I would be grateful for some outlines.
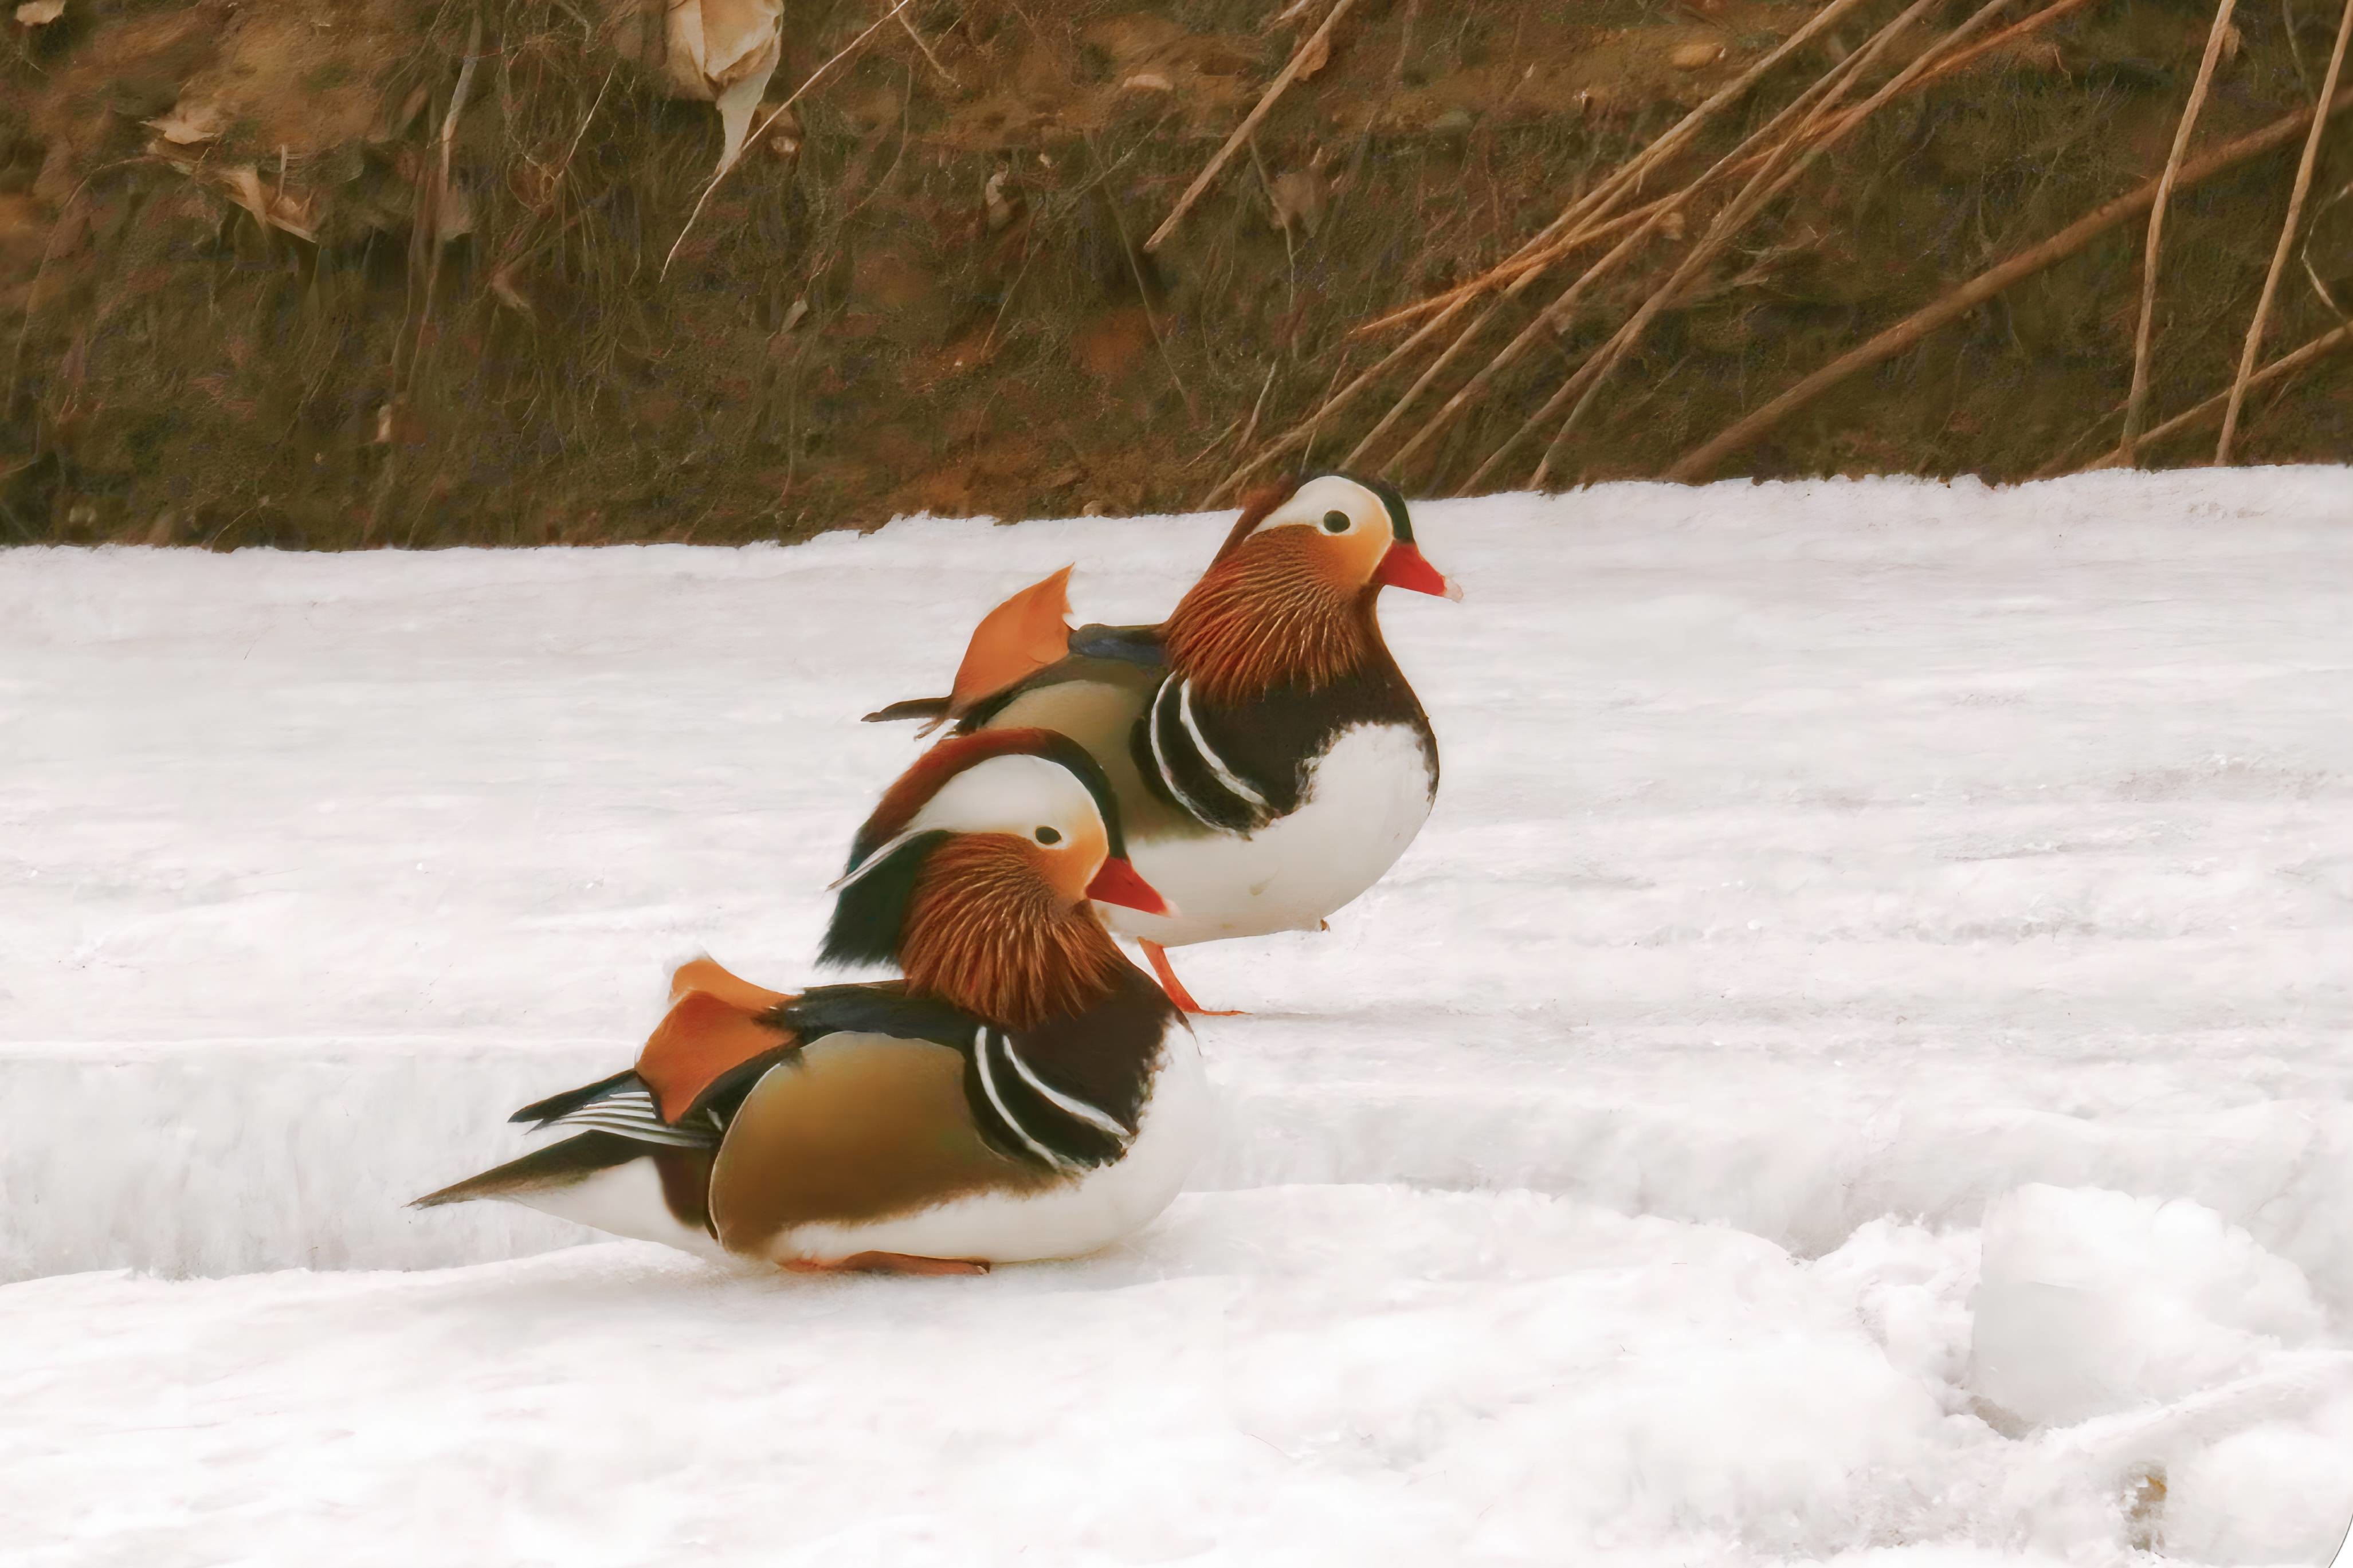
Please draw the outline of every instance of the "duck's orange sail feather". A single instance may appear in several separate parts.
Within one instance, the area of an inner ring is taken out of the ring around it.
[[[665,1121],[675,1121],[714,1080],[735,1066],[793,1040],[789,1030],[765,1020],[770,1011],[791,997],[742,980],[706,957],[683,965],[672,977],[672,1006],[644,1046],[636,1066],[637,1075],[648,1085]]]
[[[1067,566],[1016,594],[986,615],[974,632],[954,681],[946,718],[959,718],[976,704],[1067,657],[1070,639],[1068,583],[1072,567]]]

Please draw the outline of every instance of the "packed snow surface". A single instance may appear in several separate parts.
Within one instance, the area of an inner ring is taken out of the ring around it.
[[[319,556],[28,550],[0,555],[0,1512],[11,1563],[1643,1564],[1833,1561],[1858,1568],[2327,1562],[2353,1501],[2353,470],[2103,475],[2007,491],[1896,482],[1609,489],[1417,507],[1417,535],[1466,601],[1385,595],[1383,624],[1438,726],[1446,773],[1434,816],[1401,864],[1329,931],[1179,951],[1194,992],[1249,1016],[1204,1020],[1221,1142],[1166,1216],[1107,1255],[971,1279],[815,1279],[731,1271],[493,1205],[412,1213],[404,1200],[521,1150],[508,1110],[621,1066],[658,1014],[669,966],[702,950],[763,984],[803,984],[848,833],[913,742],[859,713],[944,687],[980,612],[1066,562],[1082,619],[1157,619],[1208,556],[1226,518],[908,522],[797,547]]]

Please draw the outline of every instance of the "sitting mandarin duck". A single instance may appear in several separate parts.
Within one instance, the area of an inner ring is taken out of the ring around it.
[[[889,792],[861,831],[824,941],[825,962],[895,964],[904,979],[780,994],[744,982],[705,958],[677,971],[671,1006],[629,1070],[523,1108],[511,1119],[571,1137],[422,1198],[417,1207],[488,1197],[515,1202],[617,1235],[802,1269],[968,1274],[997,1263],[1078,1256],[1145,1225],[1171,1201],[1209,1134],[1209,1095],[1189,1028],[1162,990],[1123,955],[1092,905],[1169,912],[1126,858],[1117,800],[1099,767],[1071,740],[1042,731],[1005,729],[944,742]]]
[[[1417,835],[1434,802],[1440,766],[1432,727],[1379,633],[1375,604],[1383,586],[1460,598],[1460,592],[1419,554],[1403,498],[1388,485],[1328,473],[1251,498],[1205,574],[1159,626],[1067,626],[1067,568],[1006,601],[976,628],[948,698],[906,700],[868,716],[870,721],[923,717],[963,735],[1042,727],[1076,739],[1113,781],[1137,868],[1177,909],[1105,911],[1113,931],[1136,939],[1169,995],[1187,1012],[1202,1012],[1169,966],[1166,947],[1315,928],[1381,878]]]

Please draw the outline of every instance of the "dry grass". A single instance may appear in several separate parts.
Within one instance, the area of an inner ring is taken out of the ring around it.
[[[1263,4],[1204,0],[1157,8],[920,0],[779,119],[688,225],[718,146],[710,107],[663,99],[556,0],[366,0],[332,37],[244,8],[162,1],[132,13],[75,8],[59,37],[17,41],[0,107],[0,541],[121,539],[311,546],[789,537],[918,510],[1026,514],[1181,507],[1253,463],[1324,463],[1422,427],[1402,477],[1420,492],[1459,488],[1520,431],[1557,430],[1556,393],[1636,316],[1546,482],[1657,474],[1852,349],[2156,173],[2198,56],[2205,14],[2115,0],[2085,2],[1892,99],[1702,256],[1708,221],[1748,174],[1741,147],[1901,6],[1868,0],[1674,143],[1669,132],[1790,37],[1815,5],[1606,0],[1570,15],[1532,0],[1361,0],[1164,245],[1140,247],[1331,8],[1268,29]],[[1882,470],[2021,476],[2115,435],[2134,327],[2132,248],[2116,234],[1980,300],[1825,392],[1736,455],[1754,473]],[[2214,176],[2175,201],[2149,380],[2160,416],[2228,386],[2279,231],[2293,161],[2284,152]],[[2333,24],[2253,9],[2205,113],[2218,143],[2311,100]],[[2319,293],[2353,285],[2353,153],[2339,139],[2319,148],[2300,255],[2275,305],[2275,341],[2309,342],[2340,324]],[[2334,358],[2272,383],[2238,438],[2258,461],[2353,451]],[[150,129],[194,83],[276,82],[192,153],[157,155]],[[868,0],[797,10],[774,102],[882,15]],[[1481,288],[1370,338],[1358,329],[1478,279]],[[1867,99],[1914,61],[1899,48],[1856,84]],[[1533,283],[1573,253],[1585,269],[1571,294]],[[1691,70],[1668,62],[1695,41],[1722,58]],[[1730,158],[1687,212],[1672,195]],[[1941,0],[1922,43],[1968,14]],[[1442,429],[1409,422],[1458,398]],[[1610,181],[1663,145],[1642,180]]]

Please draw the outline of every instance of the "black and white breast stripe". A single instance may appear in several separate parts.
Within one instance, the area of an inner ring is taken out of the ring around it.
[[[984,1134],[1006,1152],[1065,1172],[1091,1169],[1115,1162],[1124,1154],[1136,1131],[1091,1102],[1048,1084],[1019,1054],[1007,1033],[985,1025],[976,1030],[969,1047],[968,1096]]]
[[[703,1149],[717,1148],[726,1129],[715,1110],[707,1110],[675,1125],[664,1121],[648,1089],[632,1079],[565,1113],[547,1121],[541,1129],[597,1130],[617,1133],[642,1142],[674,1147]]]
[[[1190,680],[1171,673],[1157,689],[1145,720],[1152,770],[1171,801],[1206,826],[1245,834],[1267,825],[1277,815],[1264,790],[1229,763],[1206,737],[1195,714]]]

